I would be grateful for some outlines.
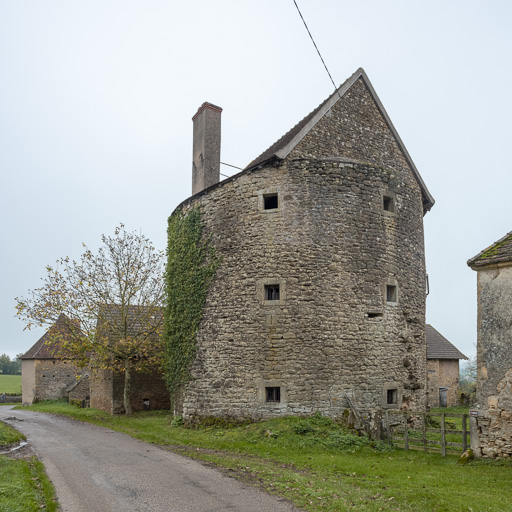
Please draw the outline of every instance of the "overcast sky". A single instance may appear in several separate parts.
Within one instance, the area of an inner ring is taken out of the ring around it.
[[[23,323],[14,317],[15,298],[40,285],[46,266],[62,256],[79,257],[84,242],[93,249],[99,246],[101,233],[111,234],[120,221],[150,237],[159,248],[165,248],[167,216],[191,193],[192,117],[205,100],[222,107],[222,161],[242,168],[331,94],[333,87],[291,0],[200,0],[176,1],[80,0],[0,0],[0,169],[2,181],[1,222],[2,226],[0,351],[13,356],[28,349],[45,331],[23,332]],[[510,193],[512,181],[510,158],[512,106],[510,87],[512,80],[512,1],[296,0],[337,85],[343,83],[359,66],[364,68],[437,204],[425,217],[426,258],[430,284],[426,320],[468,356],[476,353],[476,273],[468,268],[465,261],[512,230]],[[230,176],[236,170],[223,166],[221,172]]]

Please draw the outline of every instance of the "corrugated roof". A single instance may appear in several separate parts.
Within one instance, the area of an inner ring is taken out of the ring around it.
[[[460,352],[457,348],[435,329],[430,325],[426,324],[427,357],[427,359],[468,359],[465,355]]]
[[[56,359],[60,348],[63,341],[73,336],[69,325],[73,325],[71,320],[65,315],[61,314],[57,320],[37,342],[19,359]]]
[[[477,268],[504,262],[512,262],[512,231],[502,238],[472,258],[468,260],[467,264],[472,268]]]

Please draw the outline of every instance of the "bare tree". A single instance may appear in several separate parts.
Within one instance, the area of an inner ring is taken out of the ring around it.
[[[115,236],[102,236],[102,245],[96,255],[84,245],[85,251],[78,262],[64,257],[54,267],[47,266],[43,286],[30,291],[27,298],[17,298],[17,316],[26,323],[25,329],[36,326],[53,325],[62,313],[67,322],[69,335],[58,340],[59,357],[72,358],[77,365],[123,372],[125,376],[124,395],[124,407],[127,415],[131,415],[131,376],[133,370],[147,370],[161,366],[164,354],[161,332],[163,322],[162,305],[164,290],[163,267],[163,252],[155,249],[149,239],[137,232],[127,232],[122,224],[115,229]]]

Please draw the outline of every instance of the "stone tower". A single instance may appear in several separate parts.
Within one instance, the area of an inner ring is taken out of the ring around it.
[[[360,68],[329,98],[245,168],[243,172],[198,192],[178,206],[174,214],[199,209],[205,233],[222,259],[209,291],[197,337],[197,356],[191,368],[192,378],[182,391],[182,412],[185,417],[204,416],[264,417],[319,412],[333,417],[342,415],[348,405],[360,411],[390,408],[421,409],[426,406],[425,273],[423,218],[434,202],[364,71]]]

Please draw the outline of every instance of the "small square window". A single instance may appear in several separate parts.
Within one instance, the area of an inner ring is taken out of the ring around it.
[[[265,285],[264,290],[265,288],[265,300],[270,301],[276,300],[280,300],[280,288],[279,284],[273,284],[269,285]]]
[[[276,209],[278,209],[279,205],[278,200],[278,196],[277,192],[272,194],[264,194],[263,197],[263,206],[265,210]]]
[[[393,212],[395,211],[394,205],[394,201],[392,197],[384,195],[383,198],[383,207],[384,211]]]
[[[397,286],[393,285],[387,285],[386,288],[386,301],[389,303],[396,303],[397,301]]]
[[[396,405],[397,403],[397,389],[388,389],[387,392],[387,405]]]
[[[279,403],[280,401],[280,387],[267,387],[265,388],[266,396],[266,402]]]

